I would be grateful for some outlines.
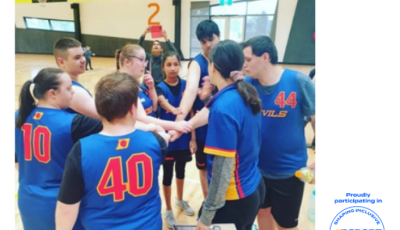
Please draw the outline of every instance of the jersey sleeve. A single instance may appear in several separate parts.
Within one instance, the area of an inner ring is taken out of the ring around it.
[[[164,93],[162,89],[158,86],[157,85],[156,90],[157,96],[164,96]]]
[[[304,116],[314,116],[315,114],[315,85],[309,77],[303,74],[299,73],[298,74],[297,79],[301,94],[303,99],[302,106]]]
[[[208,126],[206,142],[205,144],[204,153],[220,156],[227,157],[235,157],[237,149],[237,138],[239,127],[238,122],[230,115],[228,113],[216,110],[210,111]]]
[[[168,147],[166,142],[165,139],[158,134],[157,133],[153,133],[153,134],[157,140],[160,146],[162,155],[162,161],[163,163],[167,154]]]
[[[74,142],[76,142],[80,139],[87,136],[98,133],[103,129],[103,126],[100,120],[78,114],[74,118],[71,127],[71,131],[72,137]]]
[[[73,147],[69,153],[66,162],[62,180],[58,196],[58,200],[65,204],[75,204],[81,200],[84,194],[84,183],[82,174],[81,163],[81,145],[79,140]]]

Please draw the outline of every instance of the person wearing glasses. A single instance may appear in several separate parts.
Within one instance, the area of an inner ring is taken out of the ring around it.
[[[146,70],[150,71],[152,74],[153,80],[154,78],[155,85],[157,85],[162,82],[163,82],[164,78],[163,71],[162,73],[161,63],[163,59],[163,47],[160,41],[159,40],[155,40],[152,45],[151,49],[151,53],[146,53],[146,59],[149,63],[150,64],[146,66]],[[165,30],[162,30],[162,35],[164,39],[169,51],[173,51],[177,53],[178,53],[176,49],[170,40],[168,39],[167,34]],[[137,44],[143,47],[145,47],[143,45],[146,34],[150,32],[152,26],[148,26],[145,30],[144,32],[141,36]]]
[[[138,99],[140,103],[138,103],[138,120],[147,124],[152,123],[160,126],[166,130],[182,130],[186,133],[192,132],[192,126],[186,121],[182,121],[176,122],[163,120],[155,118],[153,112],[157,110],[158,101],[154,82],[150,72],[148,71],[143,75],[143,74],[148,63],[146,59],[146,54],[144,50],[141,46],[134,44],[127,44],[121,49],[116,50],[116,67],[119,72],[126,73],[130,75],[134,78],[138,80],[143,77],[143,83],[140,90]]]

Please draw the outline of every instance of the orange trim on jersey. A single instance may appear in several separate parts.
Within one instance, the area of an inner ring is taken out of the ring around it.
[[[150,107],[146,109],[145,110],[146,115],[147,115],[153,112],[153,106]]]
[[[227,150],[214,147],[212,147],[206,146],[204,149],[204,153],[207,153],[220,156],[229,157],[234,157],[236,153],[236,149],[234,150]]]
[[[118,144],[116,148],[116,150],[119,150],[128,148],[130,140],[130,138],[125,138],[127,139],[122,139],[118,140]]]
[[[236,162],[235,175],[236,188],[240,198],[244,198],[245,196],[243,192],[243,190],[241,186],[241,183],[239,175],[239,157],[240,156],[236,155],[236,159],[235,159],[237,163]]]

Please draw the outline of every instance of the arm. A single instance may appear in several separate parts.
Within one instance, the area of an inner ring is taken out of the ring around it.
[[[158,100],[161,107],[170,113],[176,114],[176,110],[178,110],[170,104],[165,98],[163,95],[159,95],[161,96],[158,96]]]
[[[198,86],[201,72],[199,64],[195,61],[193,61],[190,66],[187,79],[186,86],[179,108],[180,108],[182,113],[177,116],[176,121],[179,121],[184,120],[192,108],[197,95]]]
[[[62,180],[59,192],[55,215],[56,223],[56,230],[72,230],[75,223],[78,215],[80,202],[84,194],[84,183],[82,175],[81,166],[81,151],[80,142],[77,142],[70,151],[68,155]]]
[[[178,53],[178,52],[175,47],[167,37],[167,34],[165,30],[163,30],[162,33],[163,36],[169,50],[174,52]]]
[[[225,203],[226,199],[226,192],[228,188],[230,182],[233,166],[234,158],[230,158],[219,156],[215,156],[213,161],[212,170],[212,176],[207,197],[203,205],[202,213],[200,217],[200,222],[206,226],[210,226],[217,210],[223,207]]]
[[[71,125],[71,135],[74,143],[78,141],[80,139],[93,134],[99,133],[103,128],[102,122],[100,120],[89,117],[83,115],[77,114],[74,118]]]
[[[189,144],[190,148],[190,149],[192,153],[193,154],[197,152],[196,134],[195,129],[193,129],[193,131],[191,133],[191,139]],[[191,118],[193,118],[195,116],[193,110],[191,110]]]
[[[200,112],[196,113],[196,115],[189,120],[189,122],[193,127],[195,129],[203,126],[208,124],[209,113],[209,109],[206,107],[204,107]]]
[[[150,99],[152,100],[153,106],[153,110],[156,111],[158,107],[157,95],[155,87],[154,80],[149,71],[146,71],[146,73],[143,80],[144,84],[147,86]]]
[[[150,32],[150,28],[152,27],[148,26],[145,30],[144,32],[139,39],[138,44],[139,45],[143,47],[143,44],[146,34]]]
[[[138,97],[137,107],[138,105],[137,112],[137,120],[147,124],[149,123],[153,123],[162,127],[163,129],[168,130],[177,130],[177,131],[186,133],[192,131],[192,127],[185,121],[177,122],[167,121],[148,116],[147,116],[143,107]]]
[[[79,113],[93,118],[100,119],[100,117],[97,112],[97,110],[95,106],[94,100],[83,88],[75,86],[72,86],[74,91],[74,95],[73,95],[70,107],[72,109]]]

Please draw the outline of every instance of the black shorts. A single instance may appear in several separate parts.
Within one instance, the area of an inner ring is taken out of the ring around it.
[[[166,155],[165,161],[175,161],[188,162],[192,161],[192,155],[190,151],[191,150],[174,150],[176,151],[171,151],[167,152],[167,157]]]
[[[242,199],[236,200],[227,200],[224,206],[216,211],[215,215],[211,223],[234,223],[237,230],[252,230],[252,226],[257,216],[259,210],[264,201],[264,198],[266,190],[265,185],[262,179],[261,179],[257,188],[252,194]],[[202,205],[199,211],[198,215],[200,218],[203,205]]]
[[[299,214],[302,202],[305,184],[294,176],[287,179],[277,180],[269,179],[264,176],[263,175],[263,179],[266,186],[266,194],[264,203],[262,208],[271,208],[271,212],[274,218],[279,225],[284,228],[292,228],[297,227]]]
[[[196,154],[195,152],[196,158],[196,165],[199,170],[203,170],[207,169],[207,156],[204,152],[205,142],[201,141],[196,141],[197,149]]]

